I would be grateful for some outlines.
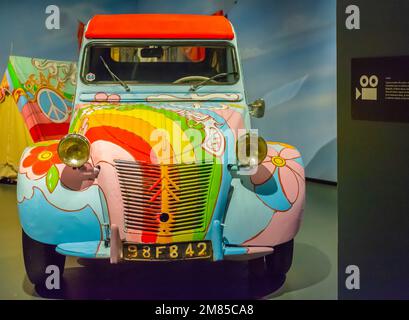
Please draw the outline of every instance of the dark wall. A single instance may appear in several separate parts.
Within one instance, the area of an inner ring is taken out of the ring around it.
[[[353,120],[351,116],[351,58],[409,55],[409,1],[401,0],[366,1],[362,0],[338,0],[337,5],[337,25],[338,131],[339,244],[339,299],[395,298],[409,298],[409,123],[379,121]],[[345,8],[351,4],[359,5],[361,20],[361,30],[347,30],[345,26]],[[345,270],[347,265],[358,265],[361,275],[360,290],[346,290],[345,285]],[[409,65],[402,65],[406,69],[409,76]]]

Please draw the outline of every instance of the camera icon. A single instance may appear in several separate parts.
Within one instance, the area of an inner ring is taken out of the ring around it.
[[[379,78],[375,75],[368,76],[363,74],[360,78],[360,84],[361,88],[355,88],[355,96],[357,101],[360,97],[361,99],[362,100],[369,100],[376,101],[377,99],[377,87],[379,83]]]

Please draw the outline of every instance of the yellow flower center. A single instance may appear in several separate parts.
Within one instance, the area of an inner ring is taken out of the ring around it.
[[[272,163],[278,167],[282,167],[286,165],[286,163],[285,159],[282,158],[278,156],[271,158]]]
[[[51,151],[45,151],[41,152],[38,156],[38,159],[41,161],[46,161],[52,158],[53,154]]]

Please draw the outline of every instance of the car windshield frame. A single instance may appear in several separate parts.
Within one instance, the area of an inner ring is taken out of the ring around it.
[[[203,41],[181,40],[173,41],[157,39],[144,40],[146,39],[131,40],[126,40],[115,41],[99,40],[90,41],[84,46],[82,55],[80,77],[81,83],[87,86],[105,86],[120,85],[117,81],[112,80],[92,81],[88,81],[85,76],[88,70],[89,56],[89,51],[93,46],[100,47],[129,47],[156,46],[154,45],[163,46],[198,47],[202,46],[215,47],[227,47],[231,49],[234,72],[236,73],[235,80],[230,82],[221,82],[217,83],[211,82],[207,83],[202,87],[213,86],[232,86],[238,83],[241,78],[240,66],[235,45],[228,41],[212,40]],[[196,82],[178,83],[142,82],[126,80],[127,79],[120,79],[130,86],[167,86],[190,87]]]

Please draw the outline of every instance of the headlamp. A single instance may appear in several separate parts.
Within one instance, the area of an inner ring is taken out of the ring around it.
[[[265,159],[267,155],[267,145],[264,139],[255,133],[250,132],[243,135],[238,138],[236,145],[236,153],[238,161],[239,166],[256,166],[261,164]]]
[[[58,147],[58,154],[62,162],[68,166],[75,168],[78,168],[82,166],[88,161],[90,153],[90,144],[87,138],[80,134],[68,134],[60,140]]]

